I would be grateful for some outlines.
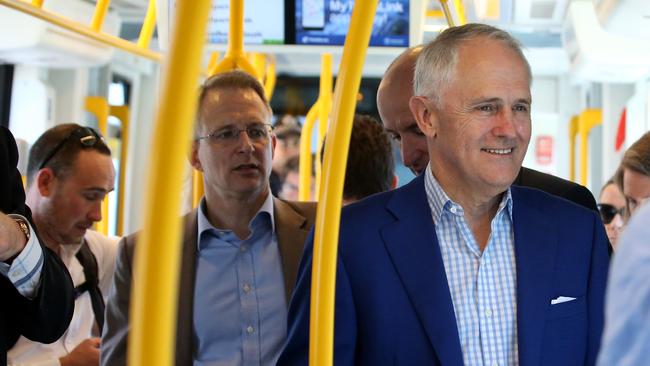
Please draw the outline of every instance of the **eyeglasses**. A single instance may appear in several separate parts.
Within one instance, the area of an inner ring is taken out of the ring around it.
[[[626,212],[626,208],[624,207],[617,209],[612,205],[608,204],[598,204],[597,206],[602,220],[604,224],[609,224],[615,217],[618,213],[621,217],[621,218],[625,217]]]
[[[224,144],[232,144],[238,141],[241,132],[246,132],[248,138],[254,142],[266,142],[273,128],[270,124],[257,123],[249,125],[242,129],[232,126],[224,127],[204,136],[197,137],[195,141],[206,140],[210,140],[217,143]]]
[[[102,137],[94,129],[86,127],[79,127],[70,132],[71,133],[58,143],[46,157],[39,166],[39,170],[44,168],[59,151],[65,146],[68,141],[78,138],[81,145],[86,148],[93,147]]]

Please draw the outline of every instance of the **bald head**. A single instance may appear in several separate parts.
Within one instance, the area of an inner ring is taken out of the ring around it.
[[[419,129],[409,107],[409,101],[413,93],[413,80],[416,62],[418,56],[422,50],[422,46],[417,46],[408,49],[398,56],[389,66],[379,86],[377,94],[377,103],[379,114],[386,129],[394,139],[400,143],[402,158],[404,165],[417,175],[421,174],[428,164],[428,153],[426,139]]]

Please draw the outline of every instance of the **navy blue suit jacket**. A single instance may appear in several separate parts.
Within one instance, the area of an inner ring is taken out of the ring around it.
[[[463,361],[454,311],[441,255],[425,191],[423,178],[419,177],[402,188],[374,196],[345,209],[342,214],[338,258],[335,311],[334,365],[462,365]],[[534,189],[512,186],[517,285],[517,316],[519,359],[521,366],[544,365],[594,365],[603,326],[603,303],[608,264],[605,231],[595,212]],[[288,338],[278,365],[306,365],[308,358],[309,315],[313,240],[313,234],[308,240],[299,273],[298,282],[290,305]],[[551,305],[551,300],[560,296],[576,297],[573,301]]]

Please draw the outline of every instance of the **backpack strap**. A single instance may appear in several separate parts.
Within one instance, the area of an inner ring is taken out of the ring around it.
[[[86,280],[84,283],[75,288],[76,296],[78,297],[86,291],[89,293],[91,300],[93,311],[100,333],[101,334],[104,322],[104,314],[105,306],[102,294],[99,288],[98,267],[97,261],[94,255],[90,249],[85,239],[84,240],[78,252],[77,252],[76,257],[82,266]]]

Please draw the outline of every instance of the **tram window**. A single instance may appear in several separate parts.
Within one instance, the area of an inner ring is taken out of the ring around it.
[[[112,80],[109,86],[108,103],[113,106],[130,105],[130,98],[131,84],[129,80],[118,75],[113,75]]]

